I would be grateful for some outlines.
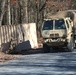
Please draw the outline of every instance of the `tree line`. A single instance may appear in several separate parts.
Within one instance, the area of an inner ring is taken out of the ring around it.
[[[3,25],[12,25],[19,24],[30,23],[35,22],[37,26],[37,29],[40,30],[40,26],[41,26],[43,22],[43,18],[44,19],[46,14],[49,13],[51,13],[63,10],[72,9],[76,9],[76,0],[0,0],[0,8],[1,6],[0,11],[0,26]]]
[[[7,25],[14,24],[25,23],[36,22],[36,23],[41,19],[42,21],[43,16],[43,12],[45,11],[43,11],[46,4],[46,1],[48,0],[0,0],[1,5],[0,6],[1,7],[0,10],[1,11],[0,14],[0,23],[1,21],[0,25]]]

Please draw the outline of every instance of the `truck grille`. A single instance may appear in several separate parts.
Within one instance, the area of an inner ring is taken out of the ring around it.
[[[59,36],[59,34],[50,34],[50,37],[53,38],[58,38]]]

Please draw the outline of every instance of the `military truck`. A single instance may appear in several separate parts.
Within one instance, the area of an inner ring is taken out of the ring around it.
[[[62,11],[55,13],[55,14],[50,16],[45,19],[44,20],[41,30],[41,32],[43,39],[43,48],[44,52],[49,52],[50,50],[50,48],[55,48],[53,49],[58,48],[64,48],[62,47],[68,48],[65,50],[72,51],[73,51],[75,46],[75,40],[76,32],[75,34],[76,30],[76,26],[75,25],[76,23],[75,14],[76,16],[75,11],[71,10],[67,10],[69,11]]]

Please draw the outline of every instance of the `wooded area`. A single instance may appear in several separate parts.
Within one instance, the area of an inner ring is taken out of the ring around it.
[[[0,20],[1,18],[0,22],[1,21],[0,25],[8,25],[22,23],[36,22],[36,24],[39,20],[40,18],[42,21],[43,15],[43,10],[45,6],[46,2],[46,0],[0,0],[1,5],[0,12],[1,10],[0,17],[1,15]]]
[[[37,25],[37,29],[40,30],[40,27],[46,14],[50,12],[51,13],[52,13],[63,10],[72,9],[76,9],[76,0],[0,0],[0,8],[1,6],[0,11],[0,25],[11,25],[20,24],[24,23],[22,24],[26,23],[30,23],[35,22]]]

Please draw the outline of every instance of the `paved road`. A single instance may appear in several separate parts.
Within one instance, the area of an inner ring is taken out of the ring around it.
[[[76,52],[64,52],[50,53],[42,53],[42,52],[37,54],[33,54],[23,55],[22,57],[15,60],[10,61],[3,64],[4,63],[0,63],[0,75],[76,75]]]

